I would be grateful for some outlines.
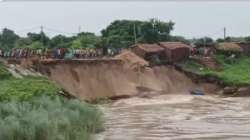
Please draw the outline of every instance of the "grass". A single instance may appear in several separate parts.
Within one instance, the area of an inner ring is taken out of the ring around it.
[[[100,112],[94,107],[90,105],[81,102],[77,100],[65,100],[58,98],[41,97],[37,98],[37,97],[29,101],[20,102],[16,101],[6,102],[0,102],[0,139],[3,140],[88,140],[92,139],[92,134],[100,131],[103,129],[102,124],[103,124]]]
[[[183,68],[188,71],[195,72],[193,73],[201,74],[202,76],[204,68],[201,64],[197,63],[197,61],[192,59],[188,59],[190,60],[184,61],[181,63],[182,68]]]
[[[221,70],[217,71],[205,68],[196,62],[197,61],[191,60],[187,61],[184,65],[184,67],[185,69],[196,73],[205,76],[215,76],[221,80],[227,85],[231,85],[240,86],[250,85],[250,57],[242,55],[243,56],[238,56],[237,58],[233,58],[227,57],[223,55],[216,55],[215,57],[216,59],[220,64],[222,68]]]
[[[11,75],[4,67],[0,62],[0,80],[6,79],[11,77]]]
[[[61,89],[53,83],[47,79],[48,78],[42,77],[26,76],[22,78],[14,78],[2,64],[0,64],[0,101],[8,100],[12,100],[25,101],[38,96],[57,96],[57,94]]]
[[[32,97],[44,95],[50,96],[54,96],[58,94],[56,93],[59,92],[60,88],[56,86],[45,78],[41,77],[25,77],[22,79],[12,78],[8,78],[4,80],[0,80],[0,101],[7,100],[18,100],[22,101],[31,99]]]
[[[246,56],[241,56],[237,58],[229,58],[222,55],[220,55],[216,56],[217,59],[223,67],[223,70],[218,72],[214,72],[220,79],[224,81],[228,84],[233,85],[250,85],[250,57]]]
[[[36,77],[26,76],[20,79],[12,77],[10,73],[6,70],[4,66],[0,64],[0,140],[88,140],[92,139],[92,134],[101,131],[103,127],[102,113],[94,106],[77,100],[71,100],[65,99],[57,94],[61,89],[44,77]]]

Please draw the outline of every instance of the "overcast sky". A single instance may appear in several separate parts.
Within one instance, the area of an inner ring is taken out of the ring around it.
[[[40,31],[38,27],[42,25],[52,29],[44,31],[49,35],[52,36],[59,31],[67,33],[78,32],[79,25],[81,27],[81,31],[95,32],[97,34],[111,22],[117,19],[131,19],[146,20],[152,18],[157,18],[164,21],[168,21],[171,20],[175,22],[175,28],[172,34],[184,36],[188,38],[208,36],[211,36],[215,38],[219,37],[223,37],[223,27],[227,27],[227,34],[230,36],[250,36],[250,2],[222,2],[224,1],[216,2],[165,2],[159,1],[155,2],[151,1],[152,2],[121,2],[123,1],[115,2],[108,1],[102,2],[25,2],[0,2],[0,28],[6,27],[15,30],[19,35],[24,35],[28,32],[35,32]]]

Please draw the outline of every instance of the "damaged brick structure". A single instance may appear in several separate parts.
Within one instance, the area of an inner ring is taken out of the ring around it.
[[[137,55],[143,58],[148,61],[152,60],[152,58],[156,58],[156,57],[162,61],[173,62],[177,62],[188,58],[190,54],[190,49],[191,47],[183,43],[179,42],[160,42],[156,44],[136,44],[131,47],[133,52]]]
[[[170,62],[177,62],[188,58],[190,54],[190,49],[191,47],[183,43],[179,42],[160,42],[159,45],[163,48],[164,48],[165,55],[166,59]]]
[[[163,60],[165,57],[164,50],[165,49],[161,47],[157,44],[136,44],[131,47],[132,51],[133,52],[137,55],[146,60],[150,62],[155,61],[155,59],[159,59]]]

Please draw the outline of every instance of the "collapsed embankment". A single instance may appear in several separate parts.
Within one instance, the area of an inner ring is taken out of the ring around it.
[[[26,69],[16,64],[8,64],[7,61],[0,58],[0,123],[0,140],[54,140],[59,138],[62,140],[68,139],[73,140],[85,139],[83,140],[92,140],[93,134],[98,133],[104,129],[103,125],[104,121],[102,117],[103,115],[96,107],[77,100],[69,100],[61,97],[59,93],[61,93],[61,89],[52,82],[42,76],[36,75],[37,73],[30,69]]]
[[[127,64],[122,61],[118,59],[100,59],[98,60],[55,60],[42,63],[39,67],[39,71],[48,76],[52,80],[57,82],[58,84],[72,95],[80,99],[87,100],[106,97],[118,97],[133,96],[137,95],[148,96],[159,94],[178,93],[187,93],[192,90],[202,87],[196,84],[189,78],[184,74],[178,71],[172,66],[159,66],[150,68],[148,67],[140,67],[136,69],[129,68]]]
[[[249,60],[250,60],[248,56],[240,56],[237,58],[233,58],[227,57],[223,55],[218,55],[208,58],[199,58],[199,57],[188,60],[182,63],[176,64],[175,66],[177,70],[186,73],[184,74],[191,78],[196,82],[200,82],[199,83],[203,82],[212,83],[217,85],[220,86],[221,90],[216,94],[219,94],[229,96],[250,96],[249,66]],[[207,65],[207,64],[211,65],[217,65],[217,66],[213,68]],[[202,59],[208,59],[204,62],[200,62],[204,60]],[[206,65],[202,64],[206,62],[207,63]]]

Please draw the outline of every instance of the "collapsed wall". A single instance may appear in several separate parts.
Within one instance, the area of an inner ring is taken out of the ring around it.
[[[85,100],[89,100],[97,98],[108,97],[131,96],[135,95],[140,94],[141,90],[148,90],[153,91],[160,92],[164,94],[171,93],[180,93],[187,92],[192,89],[196,88],[196,84],[195,84],[187,77],[184,74],[177,71],[173,67],[169,66],[163,66],[151,68],[147,67],[142,67],[134,69],[134,64],[133,69],[129,68],[127,64],[120,59],[100,59],[98,60],[73,60],[59,61],[44,62],[40,65],[39,69],[42,73],[46,75],[52,80],[58,83],[58,84],[72,95],[80,99]]]

